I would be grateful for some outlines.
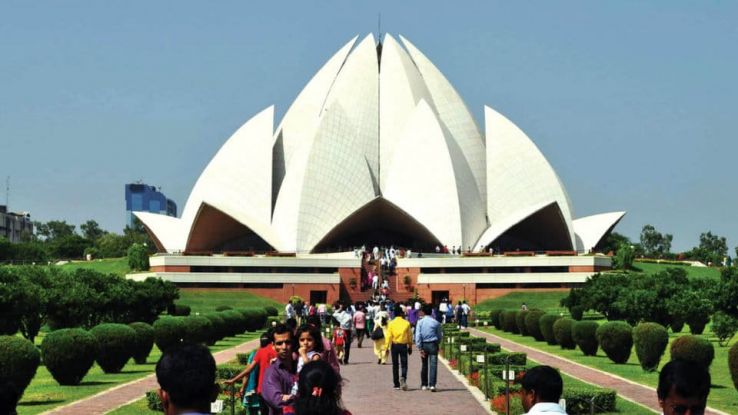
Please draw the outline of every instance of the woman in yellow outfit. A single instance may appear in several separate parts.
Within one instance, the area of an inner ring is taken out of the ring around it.
[[[374,354],[377,356],[378,360],[377,364],[385,364],[387,359],[388,351],[387,349],[384,335],[382,335],[379,339],[373,340],[374,348]],[[380,327],[385,334],[386,333],[389,316],[386,310],[385,304],[381,303],[379,306],[379,311],[375,313],[374,322],[374,330]]]

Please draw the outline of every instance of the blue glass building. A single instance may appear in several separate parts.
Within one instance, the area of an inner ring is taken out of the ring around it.
[[[126,218],[126,225],[131,228],[135,217],[132,212],[137,211],[143,211],[161,214],[177,217],[177,206],[175,202],[168,198],[155,187],[141,183],[125,184]]]

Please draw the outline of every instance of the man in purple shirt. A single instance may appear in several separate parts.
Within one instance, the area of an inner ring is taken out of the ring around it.
[[[282,415],[286,413],[293,413],[292,406],[294,398],[291,392],[296,379],[295,368],[295,363],[292,358],[292,333],[286,325],[282,324],[278,324],[274,329],[273,348],[277,354],[277,358],[266,370],[263,381],[262,392],[262,397],[266,402],[270,409],[270,415]]]

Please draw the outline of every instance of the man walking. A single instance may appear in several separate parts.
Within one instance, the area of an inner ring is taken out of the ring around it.
[[[264,384],[262,390],[262,396],[269,407],[270,415],[282,415],[285,411],[292,412],[291,407],[293,403],[294,397],[291,392],[294,383],[295,371],[295,365],[292,354],[292,333],[286,325],[282,324],[278,324],[274,329],[273,338],[273,347],[276,354],[277,358],[266,370],[264,377]]]
[[[392,363],[393,382],[395,390],[403,389],[403,391],[407,390],[408,355],[412,354],[412,333],[410,323],[404,319],[404,314],[400,304],[396,304],[394,310],[395,317],[389,322],[385,335],[385,340],[386,346],[391,353]],[[401,379],[399,373],[400,365],[402,369]]]
[[[345,364],[349,363],[350,350],[352,339],[352,327],[353,319],[351,315],[343,304],[339,302],[340,303],[336,303],[335,311],[333,316],[339,324],[341,329],[343,329],[345,334],[344,342],[344,353],[341,363]]]
[[[442,329],[440,324],[436,319],[432,318],[432,306],[429,304],[423,304],[421,311],[422,318],[418,321],[415,331],[415,344],[420,352],[422,365],[421,368],[421,389],[424,390],[428,389],[432,392],[436,392],[437,371],[438,353],[439,345],[442,340]]]
[[[363,305],[358,305],[356,311],[353,316],[353,324],[355,328],[357,337],[357,347],[361,349],[364,338],[366,331],[366,316]]]

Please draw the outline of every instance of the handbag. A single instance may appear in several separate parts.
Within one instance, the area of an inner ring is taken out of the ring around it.
[[[371,334],[371,336],[370,336],[372,340],[379,340],[384,338],[384,333],[382,328],[381,327],[377,327]]]

